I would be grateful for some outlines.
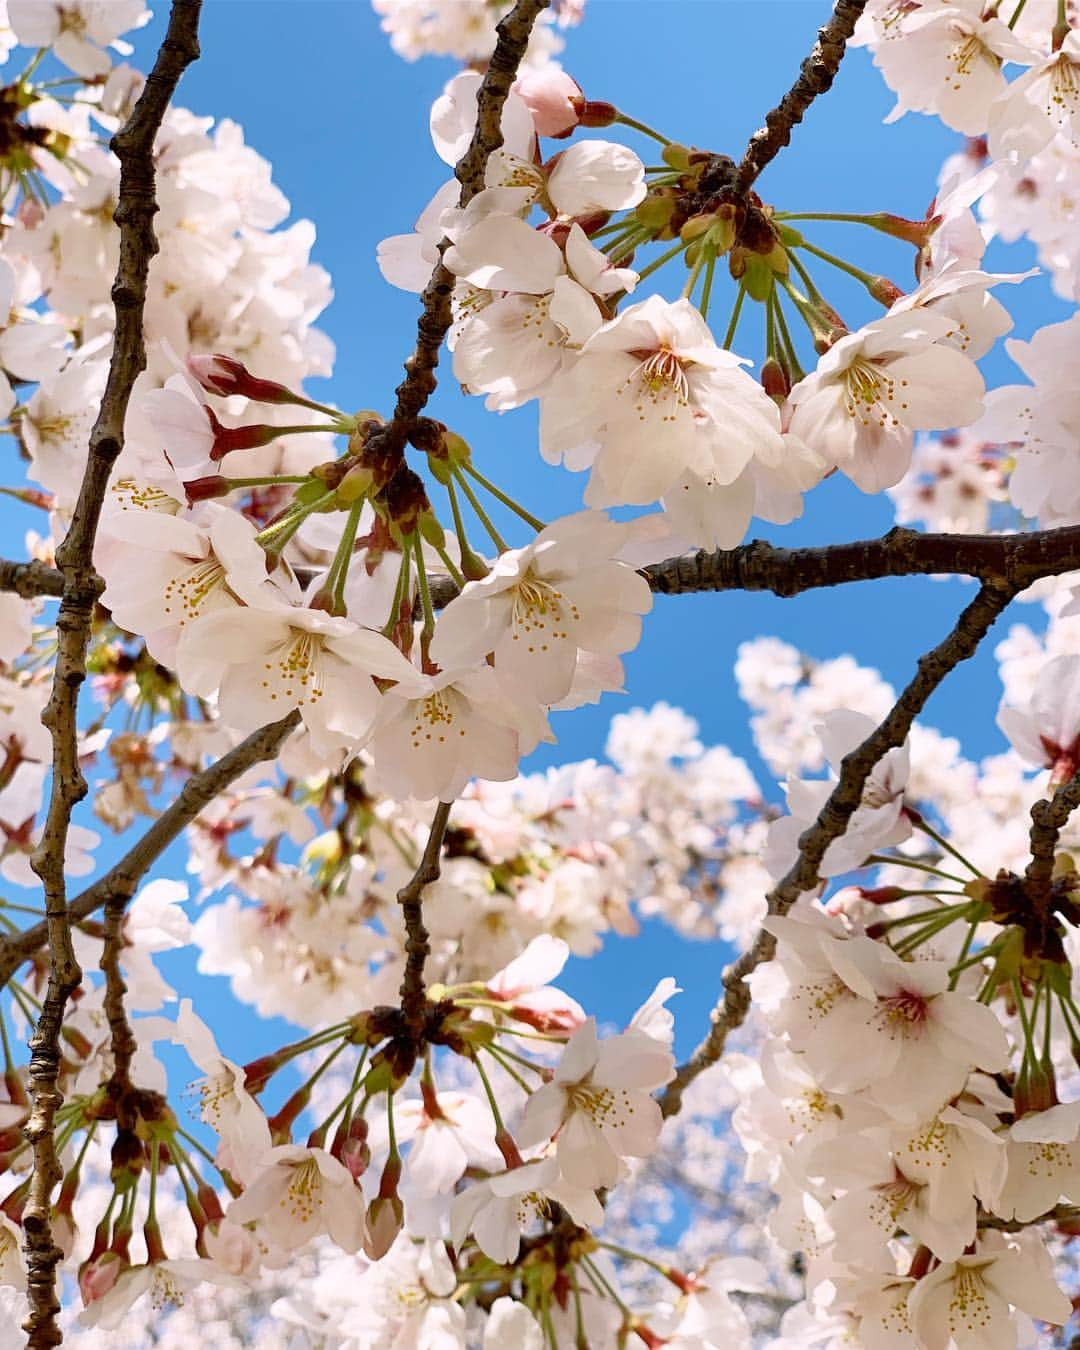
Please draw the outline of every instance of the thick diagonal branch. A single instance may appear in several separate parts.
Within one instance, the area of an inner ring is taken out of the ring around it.
[[[156,208],[153,152],[155,137],[182,72],[199,54],[197,35],[200,0],[175,0],[166,35],[151,73],[126,125],[113,137],[112,147],[122,165],[115,218],[120,232],[120,257],[112,294],[115,313],[115,333],[106,386],[89,441],[87,465],[69,530],[55,556],[63,587],[57,623],[58,648],[51,696],[42,716],[53,743],[52,782],[43,834],[30,862],[43,884],[50,965],[47,993],[30,1045],[29,1088],[33,1109],[24,1131],[33,1149],[33,1172],[23,1220],[27,1261],[29,1313],[25,1326],[30,1350],[41,1350],[61,1343],[54,1272],[62,1254],[51,1237],[50,1210],[52,1191],[63,1174],[55,1148],[54,1120],[62,1099],[58,1084],[60,1061],[59,1039],[66,1005],[82,974],[74,953],[64,877],[64,862],[71,812],[88,790],[79,767],[77,708],[94,608],[103,587],[92,560],[96,530],[110,473],[123,445],[124,422],[134,381],[145,365],[143,317],[149,263],[158,249],[152,223]]]
[[[425,1019],[426,996],[423,976],[426,960],[430,952],[429,935],[423,920],[423,895],[426,888],[439,878],[441,854],[452,803],[440,802],[437,807],[419,866],[410,880],[397,894],[406,932],[406,963],[400,991],[401,1007],[406,1027],[414,1037],[419,1038]]]
[[[813,890],[819,883],[818,869],[830,844],[843,835],[860,802],[871,771],[889,750],[902,745],[931,694],[957,665],[973,655],[984,636],[1016,593],[1016,587],[986,582],[960,616],[954,628],[942,642],[919,659],[916,673],[887,716],[868,738],[842,759],[838,782],[813,824],[800,836],[798,860],[767,896],[768,914],[785,915],[801,894]],[[709,1033],[679,1070],[659,1099],[665,1117],[678,1113],[686,1087],[721,1057],[728,1034],[742,1024],[750,1008],[750,992],[745,980],[757,967],[773,958],[776,939],[762,929],[750,948],[725,969],[722,978],[723,996],[712,1014]]]
[[[1030,846],[1031,858],[1025,873],[1025,890],[1031,905],[1036,908],[1044,904],[1050,893],[1056,852],[1061,831],[1067,823],[1071,815],[1080,805],[1080,772],[1059,787],[1052,798],[1039,800],[1031,808]]]
[[[278,721],[259,728],[219,759],[187,780],[174,801],[155,821],[118,863],[70,902],[69,915],[73,923],[84,921],[115,896],[125,903],[133,896],[143,877],[165,850],[203,810],[254,764],[275,759],[288,736],[300,723],[299,711],[294,711]],[[0,939],[0,988],[4,985],[22,962],[33,957],[47,940],[47,929],[45,923],[39,923],[14,936]]]
[[[797,80],[778,105],[766,115],[766,124],[751,137],[739,167],[737,185],[739,192],[747,193],[765,167],[790,141],[793,128],[799,124],[812,102],[830,89],[845,53],[847,43],[866,5],[866,0],[836,0],[832,17],[819,31],[814,47],[802,63]]]

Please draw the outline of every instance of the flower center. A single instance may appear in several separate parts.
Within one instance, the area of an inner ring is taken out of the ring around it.
[[[637,350],[629,353],[638,358],[639,363],[624,383],[622,389],[632,389],[639,420],[646,420],[646,404],[662,410],[665,404],[670,410],[661,412],[661,421],[675,421],[678,410],[688,405],[690,392],[686,366],[670,348],[662,347],[656,350]]]
[[[121,510],[152,511],[172,515],[178,514],[183,504],[162,489],[148,483],[141,483],[133,478],[125,477],[117,480],[111,484],[109,489]]]
[[[291,1169],[291,1174],[286,1193],[279,1203],[290,1210],[294,1218],[303,1224],[311,1223],[321,1204],[321,1173],[314,1159],[308,1158]]]
[[[1080,112],[1080,64],[1062,53],[1050,69],[1046,113],[1057,125],[1059,130],[1064,129],[1068,122]]]
[[[584,1084],[576,1086],[569,1091],[568,1098],[572,1110],[584,1112],[601,1131],[607,1127],[615,1128],[625,1123],[635,1111],[630,1093],[624,1089],[615,1089]]]
[[[276,661],[266,661],[264,668],[267,673],[262,680],[263,688],[269,690],[271,699],[281,698],[301,705],[308,703],[313,704],[322,699],[324,692],[320,662],[324,644],[321,636],[305,632],[297,632]]]
[[[982,1279],[978,1272],[968,1267],[957,1268],[953,1281],[953,1290],[948,1309],[948,1322],[950,1333],[954,1334],[961,1330],[972,1331],[977,1328],[984,1329],[991,1324],[991,1311],[986,1297]]]
[[[868,427],[875,424],[883,429],[898,427],[900,423],[888,405],[896,401],[897,381],[880,366],[860,356],[854,360],[844,375],[844,405],[848,416]],[[900,380],[899,387],[905,388],[908,380]],[[901,402],[898,407],[906,410],[907,402]]]
[[[974,34],[968,34],[963,36],[949,52],[946,59],[953,69],[952,75],[948,77],[951,81],[953,90],[960,90],[964,79],[974,72],[979,62],[986,61],[996,65],[996,58]]]
[[[566,640],[569,635],[568,622],[580,622],[581,615],[578,607],[571,602],[567,603],[561,592],[529,571],[515,587],[511,618],[513,642],[524,641],[528,654],[548,652],[551,641]]]
[[[419,749],[425,742],[445,743],[447,735],[451,733],[458,719],[453,700],[443,691],[437,691],[415,701],[412,729],[410,735],[412,749]],[[458,726],[457,732],[460,738],[465,736],[465,728]]]
[[[225,569],[216,558],[211,555],[170,578],[163,590],[164,614],[172,616],[178,611],[180,627],[198,617],[207,601],[225,582]]]
[[[888,1028],[904,1033],[911,1029],[921,1027],[928,1019],[928,1003],[924,996],[916,992],[908,991],[902,991],[887,998],[879,999],[878,1010]]]

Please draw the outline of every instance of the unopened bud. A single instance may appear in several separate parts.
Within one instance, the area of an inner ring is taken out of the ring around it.
[[[905,292],[889,279],[883,276],[875,276],[867,285],[867,289],[872,297],[884,306],[890,308],[905,295]]]
[[[664,146],[661,152],[661,159],[670,167],[678,172],[686,172],[690,167],[691,152],[690,148],[680,144],[672,142]]]
[[[187,369],[204,390],[223,396],[241,395],[255,402],[278,404],[304,403],[303,399],[280,383],[255,377],[239,360],[220,354],[194,354],[187,357]]]
[[[183,484],[188,504],[192,505],[197,502],[226,496],[232,490],[228,479],[220,475],[207,475],[187,481]]]
[[[1055,1073],[1052,1064],[1048,1061],[1032,1063],[1028,1060],[1016,1081],[1013,1091],[1014,1112],[1017,1119],[1029,1113],[1045,1111],[1058,1104]]]
[[[590,128],[606,127],[615,123],[619,116],[619,110],[610,102],[599,100],[590,100],[580,96],[571,100],[579,125]]]
[[[786,371],[774,357],[768,357],[762,365],[760,378],[762,386],[767,394],[778,403],[783,403],[791,389],[791,382]]]
[[[373,1201],[367,1212],[363,1249],[370,1261],[378,1261],[386,1254],[402,1230],[404,1223],[404,1205],[397,1195],[385,1198],[380,1196]]]
[[[225,427],[208,406],[205,411],[214,433],[214,440],[209,456],[212,461],[217,462],[230,452],[260,447],[270,443],[280,435],[280,428],[263,424],[253,424],[232,428]]]

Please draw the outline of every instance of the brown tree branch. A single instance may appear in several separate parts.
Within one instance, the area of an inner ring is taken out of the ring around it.
[[[87,919],[114,896],[126,903],[134,894],[142,878],[164,851],[180,834],[221,792],[256,763],[274,759],[288,736],[300,723],[299,711],[293,711],[284,718],[258,729],[216,761],[187,780],[174,801],[115,865],[70,902],[68,910],[71,921],[77,923]],[[22,962],[33,957],[47,940],[47,929],[45,923],[39,923],[14,936],[0,939],[0,988],[4,985]]]
[[[819,31],[814,47],[802,63],[797,80],[778,105],[766,115],[766,124],[751,137],[738,170],[737,189],[742,195],[748,192],[762,171],[790,141],[793,128],[799,124],[812,102],[830,89],[845,53],[847,43],[866,4],[866,0],[836,0],[833,15]]]
[[[41,596],[61,597],[64,589],[64,577],[60,571],[38,561],[22,562],[0,559],[0,592],[14,592],[26,600]]]
[[[477,95],[477,121],[469,147],[454,169],[461,186],[459,205],[464,208],[484,186],[486,165],[491,154],[503,144],[501,125],[503,108],[526,50],[533,27],[550,0],[519,0],[497,25],[497,42]],[[416,348],[405,364],[406,378],[396,389],[396,404],[390,421],[371,438],[370,449],[399,458],[403,457],[407,437],[436,386],[436,375],[440,349],[452,323],[451,297],[455,279],[440,260],[447,241],[442,240],[439,259],[422,294]]]
[[[33,1109],[24,1131],[33,1151],[33,1173],[23,1218],[30,1311],[25,1325],[30,1350],[45,1350],[62,1342],[55,1274],[62,1253],[53,1240],[50,1221],[51,1195],[63,1172],[55,1149],[54,1119],[63,1098],[58,1086],[60,1062],[59,1040],[66,1003],[83,976],[74,952],[66,894],[64,862],[71,813],[88,789],[79,768],[77,707],[94,607],[104,586],[91,561],[98,521],[110,473],[123,445],[124,424],[132,386],[146,363],[142,323],[149,264],[157,249],[152,220],[156,211],[153,151],[155,137],[182,72],[199,55],[197,29],[201,0],[174,0],[167,32],[150,75],[127,123],[110,142],[122,166],[115,219],[120,231],[120,256],[112,294],[115,313],[114,342],[105,391],[89,440],[87,465],[69,529],[55,556],[63,584],[57,624],[58,649],[51,697],[41,717],[53,741],[52,785],[41,840],[30,861],[44,888],[50,971],[47,992],[30,1045],[29,1087]]]
[[[785,549],[760,540],[729,550],[691,552],[642,568],[655,592],[665,594],[736,590],[767,591],[786,598],[810,590],[861,581],[910,575],[959,574],[1005,583],[1019,591],[1041,578],[1080,569],[1080,526],[1016,534],[946,534],[924,533],[897,526],[879,538],[818,547]]]
[[[1039,800],[1031,808],[1030,846],[1031,858],[1025,873],[1025,891],[1033,908],[1043,905],[1050,894],[1056,852],[1060,834],[1073,811],[1080,807],[1080,771],[1069,780],[1059,787],[1052,798]]]
[[[766,591],[786,599],[810,590],[890,577],[921,575],[962,575],[1004,583],[1020,591],[1041,578],[1080,570],[1080,525],[1049,530],[1014,534],[934,534],[896,527],[879,538],[824,546],[787,549],[759,540],[728,550],[688,552],[641,568],[654,593],[668,595],[736,591]],[[459,592],[450,578],[432,579],[431,592],[435,607],[445,607]]]
[[[838,782],[816,819],[799,838],[799,854],[791,869],[766,897],[769,915],[785,915],[800,895],[813,889],[819,883],[818,869],[830,843],[842,836],[859,804],[871,771],[889,750],[902,745],[931,694],[958,664],[972,656],[984,636],[1016,594],[1016,586],[985,582],[944,640],[919,659],[916,673],[876,731],[842,759]],[[765,929],[759,931],[753,945],[724,970],[722,977],[723,996],[711,1015],[710,1031],[688,1060],[681,1065],[659,1099],[665,1118],[678,1113],[686,1087],[721,1057],[728,1034],[743,1023],[751,1005],[746,976],[773,957],[776,941]]]
[[[400,990],[401,1008],[407,1030],[418,1040],[423,1029],[426,1009],[426,994],[423,976],[426,959],[430,952],[429,935],[423,920],[422,902],[425,888],[439,878],[441,853],[452,803],[438,802],[427,841],[419,866],[410,880],[397,894],[406,931],[406,965]]]

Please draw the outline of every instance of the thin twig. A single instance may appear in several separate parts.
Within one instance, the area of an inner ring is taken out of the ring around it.
[[[818,870],[830,843],[842,836],[862,799],[864,787],[873,769],[889,750],[902,745],[931,694],[958,664],[972,656],[984,636],[1017,592],[1014,586],[986,583],[963,612],[946,638],[918,661],[917,673],[903,691],[887,716],[868,738],[842,759],[838,782],[816,819],[799,838],[799,853],[794,865],[766,897],[769,915],[784,915],[801,895],[815,888],[819,881]],[[659,1099],[665,1118],[678,1113],[687,1086],[721,1057],[728,1034],[742,1024],[750,1008],[750,993],[745,977],[775,954],[775,938],[762,928],[751,947],[724,970],[722,977],[723,996],[711,1015],[710,1032],[676,1074]]]
[[[1069,780],[1059,787],[1052,798],[1039,800],[1031,808],[1030,846],[1031,860],[1025,872],[1025,893],[1032,908],[1044,905],[1050,893],[1056,852],[1060,834],[1073,811],[1080,807],[1080,771]]]
[[[792,132],[814,100],[829,90],[845,54],[846,45],[868,0],[836,0],[833,15],[819,31],[814,47],[802,63],[797,80],[778,105],[766,115],[766,124],[751,137],[738,170],[737,189],[742,195],[748,192],[764,168],[790,141]]]
[[[184,784],[174,801],[115,865],[70,902],[69,915],[73,924],[84,921],[115,896],[126,902],[133,896],[142,878],[164,851],[211,802],[254,764],[275,759],[288,735],[300,724],[300,713],[294,710],[284,718],[258,729],[207,768],[192,775]],[[0,988],[4,985],[23,961],[33,957],[48,939],[45,923],[39,923],[15,936],[0,939]]]
[[[426,1003],[426,994],[423,976],[426,959],[430,952],[429,934],[424,923],[422,906],[424,889],[439,878],[441,854],[452,803],[440,802],[437,806],[421,861],[413,876],[397,895],[407,936],[405,945],[406,963],[400,991],[401,1009],[407,1030],[418,1040],[424,1026]]]
[[[86,468],[69,530],[55,555],[63,586],[57,623],[58,649],[51,697],[41,717],[53,742],[52,786],[41,840],[30,861],[44,888],[50,962],[48,990],[30,1045],[29,1086],[33,1109],[24,1130],[33,1152],[33,1172],[23,1218],[30,1313],[25,1324],[29,1350],[45,1350],[63,1341],[57,1321],[56,1267],[63,1254],[53,1241],[50,1218],[51,1195],[63,1175],[53,1139],[55,1114],[63,1100],[58,1085],[60,1062],[59,1040],[66,1003],[83,976],[74,952],[66,895],[64,861],[71,813],[88,789],[79,767],[77,708],[94,608],[104,586],[91,561],[97,526],[110,472],[123,447],[125,419],[132,387],[146,363],[143,318],[149,264],[158,247],[152,224],[156,206],[153,149],[158,129],[183,70],[199,56],[197,32],[201,0],[174,0],[167,32],[145,86],[129,118],[110,143],[122,166],[115,219],[119,229],[119,261],[112,293],[115,315],[114,339],[105,391],[90,435]]]
[[[526,50],[533,27],[550,0],[519,0],[497,25],[497,42],[477,95],[477,121],[469,147],[454,169],[461,186],[459,205],[464,208],[484,186],[487,160],[503,143],[501,124],[503,108]],[[405,364],[406,378],[396,389],[396,405],[390,421],[373,438],[379,452],[401,458],[409,432],[435,388],[439,353],[452,322],[451,297],[456,278],[442,265],[442,253],[448,241],[441,241],[438,261],[422,294],[415,350]]]
[[[61,597],[65,585],[63,575],[59,570],[37,560],[22,563],[0,558],[0,592],[14,592],[26,599],[42,596]]]

